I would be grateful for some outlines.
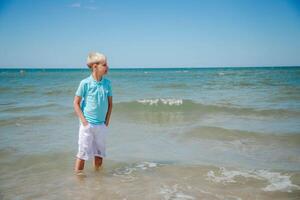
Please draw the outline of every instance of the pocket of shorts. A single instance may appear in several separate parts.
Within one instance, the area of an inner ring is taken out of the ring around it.
[[[88,129],[90,126],[89,122],[85,127],[82,123],[82,125],[83,129]]]

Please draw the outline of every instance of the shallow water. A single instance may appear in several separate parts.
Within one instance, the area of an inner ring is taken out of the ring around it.
[[[72,104],[73,96],[81,79],[89,75],[88,70],[65,70],[61,69],[43,70],[0,70],[0,173],[0,199],[96,199],[281,199],[298,199],[300,191],[300,68],[282,68],[224,68],[202,69],[151,69],[111,70],[108,77],[113,83],[114,105],[107,145],[107,157],[104,161],[104,167],[98,172],[94,172],[90,161],[85,165],[86,178],[74,176],[72,170],[77,149],[78,120],[73,111]]]

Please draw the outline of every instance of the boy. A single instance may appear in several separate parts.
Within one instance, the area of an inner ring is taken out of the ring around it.
[[[81,81],[74,97],[74,108],[76,113],[80,120],[79,136],[78,143],[78,149],[77,158],[75,164],[75,173],[80,174],[84,168],[84,161],[94,157],[94,166],[96,171],[101,167],[103,158],[105,155],[105,140],[107,132],[107,128],[109,125],[112,108],[112,91],[110,81],[103,77],[108,71],[107,59],[103,54],[97,53],[89,53],[87,60],[87,64],[91,71],[91,75]]]

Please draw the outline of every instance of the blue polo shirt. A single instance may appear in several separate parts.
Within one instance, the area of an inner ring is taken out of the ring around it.
[[[84,116],[89,123],[94,124],[96,125],[105,123],[106,114],[108,109],[108,97],[112,95],[112,91],[111,84],[109,80],[103,77],[100,81],[96,81],[91,74],[90,76],[86,78],[81,81],[75,95],[78,96],[82,97],[81,105],[81,109],[83,113]]]

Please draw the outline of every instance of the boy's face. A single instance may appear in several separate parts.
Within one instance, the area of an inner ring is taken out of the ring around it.
[[[103,75],[107,74],[108,70],[108,66],[107,61],[105,61],[103,62],[95,63],[93,67],[93,70],[98,74],[102,76]]]

